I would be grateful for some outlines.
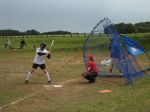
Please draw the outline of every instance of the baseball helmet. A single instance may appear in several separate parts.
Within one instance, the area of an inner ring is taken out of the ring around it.
[[[40,46],[43,50],[46,46],[46,44],[42,42],[40,45]]]

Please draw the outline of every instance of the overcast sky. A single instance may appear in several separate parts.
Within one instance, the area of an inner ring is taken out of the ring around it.
[[[34,29],[40,32],[54,31],[58,30],[62,30],[74,32],[89,32],[93,28],[96,23],[104,17],[108,17],[114,23],[118,23],[122,22],[127,23],[134,23],[141,22],[150,21],[150,0],[0,0],[0,29],[12,29],[21,31],[25,31],[29,29]]]

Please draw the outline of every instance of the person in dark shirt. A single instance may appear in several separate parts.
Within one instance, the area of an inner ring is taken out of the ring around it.
[[[24,49],[23,48],[25,44],[25,43],[24,39],[21,39],[20,44],[20,49]]]

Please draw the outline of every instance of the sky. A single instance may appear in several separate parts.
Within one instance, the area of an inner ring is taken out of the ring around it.
[[[24,31],[31,29],[34,29],[42,33],[43,32],[62,30],[66,31],[75,32],[87,33],[91,31],[91,30],[95,25],[96,23],[105,17],[108,17],[114,24],[123,22],[126,23],[134,23],[150,21],[150,0],[0,0],[0,29],[11,29],[15,30]]]

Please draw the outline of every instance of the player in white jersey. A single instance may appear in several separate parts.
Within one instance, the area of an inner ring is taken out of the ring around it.
[[[48,81],[49,84],[51,81],[48,71],[46,69],[44,58],[46,55],[49,60],[50,58],[50,51],[48,51],[45,49],[46,45],[45,43],[41,43],[39,48],[36,49],[36,55],[34,59],[31,71],[29,71],[27,77],[25,81],[25,84],[27,84],[29,80],[30,79],[32,74],[36,68],[40,67],[43,72],[44,72],[47,77]]]

